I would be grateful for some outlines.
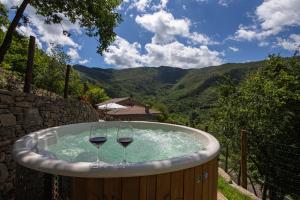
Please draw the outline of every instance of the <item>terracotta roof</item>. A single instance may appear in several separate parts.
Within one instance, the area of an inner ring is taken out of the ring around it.
[[[108,115],[142,115],[153,114],[151,115],[155,114],[159,114],[162,113],[154,109],[150,109],[150,112],[148,113],[145,112],[145,107],[139,106],[131,106],[133,107],[129,107],[126,109],[118,109],[112,110],[107,112]]]
[[[114,98],[103,102],[95,105],[95,106],[99,106],[104,105],[110,103],[116,103],[129,99],[129,97],[125,97],[123,98]]]

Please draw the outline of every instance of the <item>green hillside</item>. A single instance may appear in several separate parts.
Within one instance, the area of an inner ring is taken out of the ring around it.
[[[235,64],[231,63],[218,66],[196,69],[183,69],[163,66],[156,68],[147,67],[117,70],[113,69],[90,68],[79,65],[74,66],[75,69],[80,72],[82,78],[101,85],[111,97],[120,97],[133,95],[135,99],[146,102],[153,101],[165,104],[170,112],[187,115],[195,109],[199,109],[213,104],[217,98],[217,93],[216,88],[219,82],[224,75],[230,76],[238,83],[250,72],[258,68],[258,66],[263,62],[253,62],[249,63],[245,63]]]

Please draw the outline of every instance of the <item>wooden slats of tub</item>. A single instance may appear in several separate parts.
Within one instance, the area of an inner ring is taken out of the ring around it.
[[[91,178],[73,178],[72,185],[72,200],[79,200],[84,199],[89,200],[217,200],[217,180],[218,176],[217,171],[217,158],[216,158],[202,165],[196,167],[170,173],[139,177],[113,178],[105,178],[101,179]]]

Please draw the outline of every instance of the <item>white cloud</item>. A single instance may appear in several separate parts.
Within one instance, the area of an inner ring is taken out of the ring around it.
[[[269,42],[263,41],[262,41],[258,43],[258,46],[261,47],[265,47],[269,45]]]
[[[72,62],[73,61],[74,62],[75,61],[79,59],[80,59],[80,57],[77,51],[78,50],[74,48],[70,48],[67,52],[67,55],[70,56]]]
[[[145,53],[140,53],[141,47],[140,43],[130,43],[121,37],[117,37],[117,39],[114,44],[109,47],[109,51],[104,53],[104,59],[106,63],[114,65],[120,68],[126,68],[148,66],[153,66],[157,67],[162,65],[169,66],[184,68],[199,68],[214,65],[222,64],[221,53],[214,51],[209,50],[207,46],[193,47],[185,45],[177,41],[166,44],[161,44],[149,43],[145,45]]]
[[[284,39],[280,38],[277,39],[277,45],[287,50],[292,51],[297,51],[295,50],[299,49],[300,45],[300,34],[291,34],[288,39]]]
[[[258,40],[263,40],[270,36],[275,35],[285,30],[286,28],[298,26],[300,25],[300,0],[265,0],[261,5],[257,7],[255,14],[256,23],[259,24],[250,27],[246,27],[241,25],[235,34],[235,40],[248,40],[250,41],[255,39]]]
[[[154,5],[150,8],[153,10],[158,11],[156,10],[161,10],[167,7],[167,5],[169,1],[170,0],[161,0],[159,4],[158,5]]]
[[[255,29],[254,31],[253,28],[246,27],[242,25],[240,25],[238,30],[236,31],[234,39],[235,38],[237,40],[245,40],[249,41],[253,40],[253,39],[258,37],[257,34],[258,34]]]
[[[22,26],[16,29],[18,33],[27,37],[33,36],[35,37],[35,41],[38,47],[41,48],[42,48],[42,44],[38,38],[38,37],[35,33],[30,26]]]
[[[259,6],[256,10],[256,14],[263,30],[272,30],[273,33],[276,33],[289,26],[299,26],[300,24],[300,1],[298,0],[265,0],[263,4]]]
[[[17,31],[23,35],[28,36],[32,35],[36,37],[36,40],[39,46],[42,47],[42,43],[46,43],[46,49],[49,49],[52,44],[58,44],[64,46],[69,46],[73,48],[80,48],[80,45],[71,38],[63,34],[63,31],[67,31],[76,34],[81,34],[81,30],[78,23],[73,24],[65,17],[61,15],[63,19],[60,24],[45,24],[45,17],[36,14],[36,10],[30,5],[26,7],[25,14],[30,18],[30,23],[26,26],[21,26]],[[15,5],[18,5],[23,1],[19,0],[0,0],[1,4],[2,3],[8,8]]]
[[[137,24],[138,24],[150,32],[154,33],[154,37],[152,39],[153,43],[161,44],[165,44],[176,40],[176,36],[180,36],[189,39],[192,43],[208,45],[209,44],[216,44],[216,42],[212,41],[209,37],[203,34],[195,32],[190,32],[191,23],[189,19],[186,18],[182,19],[175,19],[172,14],[163,10],[158,11],[152,14],[145,14],[141,16],[137,16],[135,20]]]
[[[120,6],[120,9],[124,8],[127,4],[128,5],[126,13],[128,10],[135,9],[139,12],[146,12],[147,9],[154,11],[156,11],[161,10],[166,8],[169,1],[170,0],[161,0],[158,2],[157,2],[153,0],[126,0],[122,2],[125,4],[120,4],[125,6]]]
[[[147,30],[154,33],[153,42],[158,43],[164,43],[172,41],[176,35],[186,36],[189,34],[189,30],[190,22],[188,19],[174,19],[173,15],[163,10],[150,14],[146,14],[142,16],[137,16],[135,20],[136,22],[137,23]]]
[[[7,28],[5,26],[1,25],[0,24],[0,29],[4,32],[8,31],[7,30]]]
[[[230,45],[229,49],[234,52],[238,52],[239,50],[239,49],[235,47],[231,47]]]
[[[218,3],[220,5],[226,7],[230,6],[228,5],[233,1],[231,0],[219,0]]]
[[[222,55],[218,52],[209,50],[207,46],[195,47],[187,46],[177,41],[171,43],[163,45],[155,44],[147,44],[145,47],[147,53],[144,59],[149,66],[159,66],[163,65],[166,66],[170,66],[184,68],[199,68],[214,65],[218,65],[222,63],[222,61],[219,57]]]
[[[23,0],[0,0],[1,3],[6,6],[7,9],[9,9],[13,6],[20,5],[22,1]]]
[[[189,19],[185,18],[179,19],[175,19],[172,14],[164,10],[160,10],[151,14],[145,14],[136,17],[135,21],[142,27],[153,34],[151,42],[146,44],[142,49],[141,45],[137,42],[131,43],[121,37],[117,37],[117,40],[108,48],[108,52],[104,52],[104,61],[109,64],[113,65],[120,68],[126,68],[148,66],[154,66],[158,67],[163,65],[184,68],[199,68],[208,66],[221,64],[223,54],[217,51],[210,50],[207,46],[209,44],[214,44],[218,43],[213,41],[207,36],[197,32],[191,32],[191,23]],[[177,41],[177,36],[185,39],[190,46]]]
[[[90,61],[86,59],[82,60],[81,59],[78,63],[82,65],[86,64]]]
[[[59,44],[65,46],[69,46],[73,47],[78,48],[80,45],[76,43],[73,39],[63,34],[63,31],[74,32],[78,34],[81,34],[80,26],[76,23],[77,24],[73,24],[64,17],[61,23],[62,24],[53,24],[49,25],[44,23],[45,18],[41,16],[35,14],[36,12],[34,8],[30,6],[26,9],[26,13],[30,16],[31,25],[35,30],[39,36],[40,40],[48,45],[52,43],[55,44]]]
[[[132,2],[128,9],[136,8],[137,10],[138,11],[145,12],[145,9],[149,7],[151,2],[151,0],[134,0],[136,1]]]
[[[139,43],[134,42],[136,43],[131,44],[126,40],[120,37],[117,37],[114,43],[108,49],[108,51],[103,53],[104,61],[108,64],[115,65],[116,67],[123,68],[138,67],[142,66],[141,61],[140,62],[141,58],[139,51],[141,47]]]
[[[211,45],[219,44],[220,43],[212,40],[207,36],[203,34],[195,32],[191,33],[188,33],[190,34],[186,37],[191,40],[192,43],[196,44]]]

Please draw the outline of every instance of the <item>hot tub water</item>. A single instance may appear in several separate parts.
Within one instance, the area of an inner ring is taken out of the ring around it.
[[[143,162],[148,161],[163,160],[177,157],[181,157],[201,150],[205,150],[205,145],[194,138],[198,135],[177,131],[169,131],[158,129],[141,129],[133,128],[134,136],[134,141],[127,147],[126,154],[126,160],[129,162]],[[57,159],[64,160],[70,162],[95,162],[97,158],[97,150],[89,141],[89,131],[86,131],[71,135],[65,135],[58,138],[58,142],[56,144],[48,145],[47,151],[49,151],[57,157]],[[107,128],[107,142],[102,145],[100,149],[100,159],[105,162],[113,164],[122,162],[123,156],[123,147],[116,141],[117,137],[117,128]]]

